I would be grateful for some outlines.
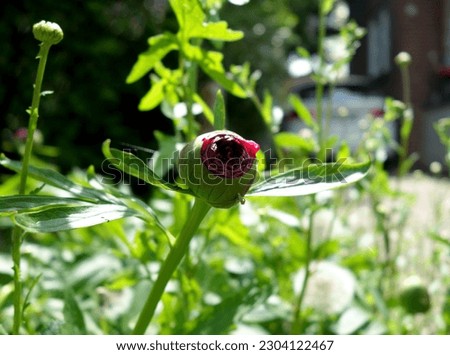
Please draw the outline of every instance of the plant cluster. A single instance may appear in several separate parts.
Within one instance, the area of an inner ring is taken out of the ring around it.
[[[42,81],[50,47],[64,37],[59,25],[43,21],[34,26],[34,35],[40,42],[39,63],[22,160],[17,161],[1,155],[0,165],[17,173],[0,185],[0,212],[2,228],[12,230],[11,254],[0,253],[0,332],[16,334],[220,334],[243,333],[274,334],[375,334],[448,333],[450,325],[448,289],[448,242],[445,238],[445,201],[437,201],[442,215],[420,237],[428,252],[417,258],[407,258],[406,250],[422,253],[416,237],[408,228],[413,204],[411,196],[400,189],[414,161],[406,149],[412,125],[413,113],[407,93],[403,102],[387,99],[384,118],[372,119],[357,151],[350,151],[346,143],[328,135],[329,118],[323,107],[324,85],[334,86],[334,72],[344,63],[350,61],[364,32],[351,21],[341,31],[347,45],[347,56],[336,63],[327,63],[323,49],[325,19],[336,5],[334,0],[319,0],[319,63],[313,76],[317,89],[317,119],[313,118],[300,99],[292,95],[288,100],[311,132],[307,137],[280,131],[274,112],[274,98],[267,90],[261,97],[256,89],[258,78],[248,63],[226,69],[220,47],[223,42],[241,40],[243,33],[230,29],[227,22],[218,20],[221,1],[169,0],[179,28],[148,38],[149,48],[139,56],[127,79],[128,84],[149,76],[150,88],[139,103],[139,110],[160,109],[173,123],[174,136],[155,133],[159,147],[146,162],[128,150],[113,148],[109,139],[101,146],[105,160],[98,173],[94,167],[64,175],[49,167],[30,164],[38,117]],[[261,151],[259,144],[227,130],[226,103],[222,92],[251,101],[262,122],[270,132],[275,153]],[[394,147],[400,155],[396,187],[384,167],[386,147]],[[203,74],[220,87],[212,106],[199,94],[198,77]],[[130,189],[129,176],[156,188],[147,202],[134,194]],[[398,145],[386,125],[395,120],[401,121],[401,140]],[[443,143],[448,143],[446,120],[437,127]],[[406,83],[409,74],[403,53],[398,60]],[[168,66],[165,59],[175,54],[177,67]],[[309,57],[304,47],[298,53]]]

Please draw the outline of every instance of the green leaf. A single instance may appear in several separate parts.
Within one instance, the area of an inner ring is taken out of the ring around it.
[[[165,134],[159,131],[155,131],[154,135],[158,143],[158,151],[155,152],[152,157],[149,161],[149,168],[156,173],[157,176],[165,176],[168,171],[173,167],[166,163],[174,159],[174,152],[176,151],[178,142],[177,137]]]
[[[223,96],[221,90],[218,90],[217,92],[213,110],[214,112],[214,126],[215,130],[221,130],[225,129],[225,122],[226,118],[225,109],[225,105]]]
[[[320,10],[323,15],[326,15],[330,13],[330,12],[333,8],[335,0],[321,0],[321,6]]]
[[[403,141],[407,140],[410,136],[413,125],[413,114],[411,109],[407,109],[406,111],[405,109],[403,120],[400,131],[400,135],[401,141]]]
[[[148,111],[153,109],[161,103],[164,98],[164,89],[167,81],[163,79],[158,80],[152,80],[153,82],[151,88],[144,96],[140,101],[138,109],[142,111]]]
[[[303,138],[296,134],[289,132],[281,132],[274,135],[274,140],[276,145],[280,147],[287,148],[304,150],[308,152],[314,151],[315,147],[315,143],[314,139],[307,139]]]
[[[288,97],[289,102],[294,109],[297,115],[307,126],[311,128],[315,131],[318,131],[318,127],[317,123],[313,118],[309,110],[304,104],[300,98],[296,95],[292,94]]]
[[[164,180],[148,167],[146,163],[131,153],[112,148],[110,148],[110,140],[106,140],[101,147],[104,155],[109,161],[114,166],[130,175],[135,177],[155,186],[174,191],[190,194],[190,190],[180,188],[179,186],[172,184]]]
[[[195,24],[201,24],[204,22],[205,16],[198,0],[169,0],[170,4],[174,12],[180,27],[180,32],[184,33],[188,39],[190,33],[194,30],[197,25]]]
[[[224,87],[229,92],[235,96],[242,98],[246,98],[247,96],[246,91],[237,83],[227,77],[222,64],[223,57],[222,53],[214,51],[206,51],[196,46],[185,44],[183,48],[184,55],[190,60],[197,62],[203,71],[214,80]]]
[[[68,328],[67,330],[73,333],[74,330],[76,330],[78,334],[86,334],[87,332],[84,318],[83,313],[78,303],[72,290],[66,288],[64,294],[64,305],[63,312],[65,323]]]
[[[45,209],[51,206],[74,205],[78,205],[82,204],[86,205],[86,201],[70,198],[66,198],[50,196],[32,195],[16,195],[12,196],[0,196],[0,214],[9,213],[13,213],[23,211],[28,211],[40,209],[45,208]]]
[[[181,37],[187,42],[191,38],[203,38],[212,40],[229,41],[233,41],[241,39],[244,34],[240,31],[234,31],[227,28],[227,22],[223,21],[208,23],[205,20],[206,16],[198,0],[170,0],[171,6],[177,18],[180,28]]]
[[[127,83],[132,83],[140,79],[154,67],[167,53],[178,48],[178,42],[176,36],[167,32],[150,38],[149,41],[150,48],[145,52],[139,55],[138,58],[126,80]]]
[[[298,54],[301,58],[308,59],[312,58],[310,53],[306,48],[302,47],[297,47],[296,50]]]
[[[266,90],[264,94],[264,97],[261,110],[262,118],[263,116],[264,121],[269,129],[272,125],[272,113],[273,99],[270,93]]]
[[[211,123],[213,126],[214,122],[214,115],[207,103],[201,98],[201,96],[196,93],[194,93],[193,96],[194,101],[199,104],[202,108],[203,112],[203,114],[210,124]]]
[[[294,169],[270,177],[254,185],[246,196],[297,196],[313,194],[323,191],[344,186],[362,179],[367,173],[371,165],[370,162],[354,164],[343,164],[339,162],[333,163],[316,165],[312,164],[308,166]]]
[[[39,181],[41,181],[47,184],[61,189],[75,196],[91,201],[101,200],[108,202],[112,202],[112,196],[107,195],[100,191],[87,187],[79,185],[70,180],[63,175],[53,170],[42,168],[37,168],[29,165],[28,172],[28,176]],[[4,155],[0,155],[0,165],[5,167],[18,173],[22,170],[22,163],[8,159]]]
[[[234,41],[242,39],[244,36],[243,32],[231,30],[226,27],[228,27],[227,22],[223,21],[218,22],[210,23],[203,24],[195,27],[191,33],[190,32],[190,37],[201,38],[212,40],[227,41]]]
[[[122,205],[108,204],[98,204],[100,205],[54,207],[41,211],[20,213],[15,216],[15,222],[26,231],[33,233],[42,233],[62,231],[78,228],[82,228],[91,226],[130,216],[137,216],[136,212]]]
[[[448,146],[449,149],[450,147],[450,117],[445,117],[447,118],[442,118],[437,121],[433,126],[438,135],[440,140],[443,145]]]

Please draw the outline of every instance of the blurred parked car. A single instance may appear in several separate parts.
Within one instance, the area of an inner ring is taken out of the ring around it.
[[[346,141],[349,147],[352,151],[356,150],[360,145],[364,143],[365,133],[371,126],[372,120],[382,119],[384,112],[384,96],[376,92],[364,78],[352,78],[344,82],[336,84],[331,91],[331,112],[329,107],[330,93],[330,86],[325,86],[323,98],[323,114],[324,120],[330,110],[329,129],[328,136],[333,135],[339,136],[339,142]],[[311,114],[313,119],[317,119],[316,106],[316,87],[314,82],[310,82],[295,87],[290,91],[298,96]],[[292,110],[286,113],[281,126],[281,130],[295,133],[299,133],[308,128],[304,121],[297,116],[296,112]],[[397,131],[395,122],[386,122],[386,127],[390,133],[391,137],[395,140],[397,139]],[[390,156],[394,153],[392,146],[386,153]]]

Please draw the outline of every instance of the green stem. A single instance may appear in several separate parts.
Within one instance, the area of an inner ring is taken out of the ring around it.
[[[305,273],[301,288],[300,294],[295,305],[294,312],[294,318],[291,329],[291,334],[302,334],[304,329],[304,320],[302,316],[303,303],[306,292],[307,286],[311,272],[310,268],[312,259],[312,240],[313,222],[315,211],[316,210],[312,210],[309,217],[309,226],[307,235],[306,248]]]
[[[34,88],[31,107],[29,112],[30,116],[24,155],[23,156],[22,168],[20,175],[19,194],[24,194],[27,180],[29,163],[32,150],[34,133],[37,126],[38,116],[38,111],[41,94],[41,88],[48,55],[51,44],[45,43],[41,43],[41,47],[38,55],[39,61],[37,73]],[[14,275],[14,294],[13,298],[14,308],[13,334],[19,334],[22,321],[22,289],[20,265],[21,261],[21,248],[23,233],[19,227],[15,226],[12,233],[12,255]]]
[[[334,86],[330,82],[329,87],[327,105],[327,107],[324,126],[323,129],[324,133],[323,134],[324,145],[327,141],[330,134],[330,123],[333,113],[333,100]],[[326,158],[326,148],[325,146],[325,151],[324,158]]]
[[[399,161],[398,176],[400,177],[406,174],[408,169],[406,165],[407,155],[408,157],[409,140],[412,128],[413,122],[412,106],[411,97],[410,77],[409,72],[409,66],[402,66],[401,69],[402,86],[403,96],[403,100],[406,106],[407,111],[405,111],[400,132],[400,143],[401,147],[399,157]]]
[[[323,106],[324,84],[324,75],[323,71],[324,67],[324,40],[326,32],[326,23],[325,21],[326,17],[325,13],[323,9],[325,1],[321,0],[319,6],[319,17],[318,40],[318,46],[319,68],[319,79],[316,84],[316,110],[318,122],[319,130],[318,134],[319,146],[319,159],[326,161],[326,139],[323,118]]]
[[[39,117],[38,111],[41,95],[41,88],[48,55],[51,45],[46,43],[41,43],[41,47],[38,55],[39,61],[36,79],[33,94],[31,107],[29,112],[30,116],[28,128],[27,137],[23,159],[19,190],[19,194],[24,194],[28,172],[28,168],[32,150],[34,133],[37,127],[38,115]]]
[[[202,200],[196,199],[189,217],[186,221],[174,245],[162,265],[157,278],[139,316],[138,320],[133,331],[133,334],[138,335],[144,334],[153,316],[158,303],[160,300],[167,284],[186,253],[188,249],[189,243],[210,208],[208,204]]]

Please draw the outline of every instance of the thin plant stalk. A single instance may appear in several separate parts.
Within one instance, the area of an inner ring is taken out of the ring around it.
[[[330,83],[329,87],[327,105],[324,127],[322,128],[324,132],[324,137],[325,144],[330,134],[330,123],[333,113],[333,97],[335,86]],[[325,156],[326,158],[326,153]]]
[[[183,258],[187,252],[189,244],[197,229],[211,207],[207,203],[200,199],[195,199],[195,201],[188,219],[186,221],[176,241],[162,265],[156,280],[141,311],[132,334],[139,335],[144,334],[155,313],[156,308],[163,294],[167,284]]]
[[[414,116],[413,111],[411,97],[411,88],[410,79],[409,64],[400,65],[401,78],[402,82],[403,102],[405,103],[406,109],[403,115],[403,119],[400,132],[400,145],[401,147],[399,157],[399,161],[398,176],[401,177],[405,175],[408,172],[410,164],[408,162],[408,151],[411,132],[412,129]]]
[[[39,115],[38,111],[41,95],[41,88],[49,51],[51,44],[43,42],[40,46],[40,50],[38,55],[39,61],[32,99],[32,103],[29,112],[30,116],[24,155],[23,154],[22,168],[20,175],[19,194],[24,195],[27,181],[29,163],[32,151],[34,133],[37,127],[37,123]],[[12,255],[14,275],[14,294],[13,299],[14,309],[13,334],[19,334],[23,316],[22,289],[21,272],[20,268],[21,260],[21,246],[24,234],[20,227],[15,226],[12,233]]]
[[[303,309],[303,304],[311,271],[311,266],[313,250],[312,242],[313,238],[313,227],[314,221],[315,209],[313,209],[309,216],[309,223],[306,242],[305,272],[299,296],[297,299],[294,309],[294,318],[291,329],[291,334],[302,334],[304,330],[304,319],[302,315]]]
[[[324,67],[324,40],[326,32],[326,15],[324,9],[324,2],[325,1],[321,0],[319,4],[319,17],[318,40],[318,47],[319,69],[319,77],[316,83],[316,110],[318,122],[318,126],[319,153],[319,159],[325,160],[326,156],[326,139],[324,126],[323,107],[324,83],[324,75],[323,71]]]

